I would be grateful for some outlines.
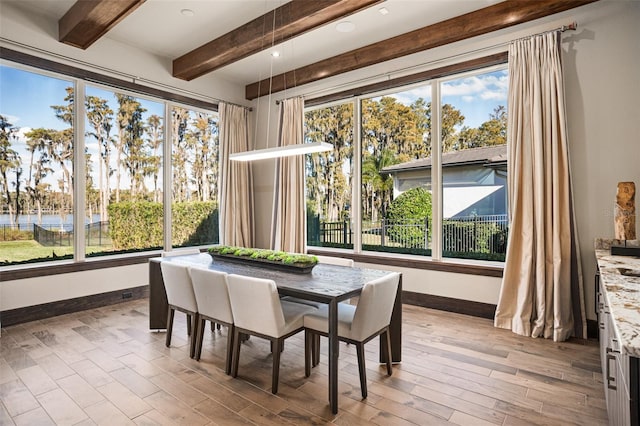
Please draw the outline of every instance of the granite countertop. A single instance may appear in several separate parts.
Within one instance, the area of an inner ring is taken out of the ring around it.
[[[611,244],[620,244],[618,240],[602,239],[595,239],[595,252],[600,274],[600,280],[605,290],[604,295],[608,304],[619,339],[622,353],[640,358],[640,257],[611,255],[610,250]],[[639,245],[640,241],[634,240],[633,242],[627,241],[627,245]]]

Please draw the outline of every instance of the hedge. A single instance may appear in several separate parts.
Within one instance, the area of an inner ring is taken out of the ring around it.
[[[163,247],[163,207],[161,203],[139,201],[135,202],[123,202],[110,204],[108,208],[110,236],[115,250],[158,248]],[[213,244],[218,242],[218,214],[217,203],[213,202],[172,203],[172,245],[177,246]]]

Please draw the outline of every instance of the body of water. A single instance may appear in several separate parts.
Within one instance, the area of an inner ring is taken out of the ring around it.
[[[49,228],[53,226],[60,226],[66,229],[73,226],[73,215],[68,213],[63,220],[59,215],[42,215],[42,220],[40,225],[46,228]],[[32,226],[34,224],[38,224],[38,215],[20,215],[18,218],[18,224],[21,229],[25,229]],[[0,227],[11,225],[8,214],[0,214]],[[91,223],[100,222],[100,214],[94,214],[91,221],[85,219],[85,224]]]

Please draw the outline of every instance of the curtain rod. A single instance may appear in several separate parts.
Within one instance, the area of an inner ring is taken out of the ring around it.
[[[16,46],[39,53],[51,56],[55,58],[71,62],[77,65],[81,65],[90,69],[106,72],[122,78],[130,79],[133,84],[143,83],[156,86],[170,91],[177,92],[197,98],[210,101],[217,103],[222,102],[244,108],[251,112],[253,108],[199,93],[155,81],[116,70],[106,67],[94,64],[64,55],[26,44],[2,37],[0,37],[1,42]]]
[[[426,66],[435,64],[470,55],[470,54],[482,52],[509,45],[511,43],[531,37],[556,32],[572,31],[577,29],[578,24],[575,21],[567,25],[563,25],[557,28],[540,32],[527,36],[493,45],[484,47],[461,53],[438,59],[384,73],[361,79],[336,85],[331,87],[309,92],[303,95],[306,100],[313,100],[312,96],[320,93],[329,92],[333,92],[339,89],[352,86],[355,83],[361,83],[379,79],[382,77],[389,79],[395,74],[409,71]],[[275,102],[277,106],[283,99],[278,99]]]

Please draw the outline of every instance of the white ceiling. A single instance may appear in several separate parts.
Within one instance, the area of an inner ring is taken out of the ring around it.
[[[242,84],[248,84],[279,73],[313,63],[326,58],[444,20],[497,3],[501,0],[388,0],[343,19],[355,23],[356,29],[349,33],[342,33],[335,30],[336,21],[280,45],[276,39],[273,46],[283,54],[280,58],[272,59],[268,51],[257,54],[224,67],[214,72],[222,78]],[[174,59],[285,3],[285,0],[147,0],[140,7],[109,31],[105,37],[142,49],[160,57]],[[0,4],[9,2],[15,7],[57,22],[76,0],[0,0]],[[195,14],[189,17],[179,13],[183,9],[191,9]],[[386,16],[377,12],[383,6],[390,12]],[[88,49],[97,48],[99,41]]]

